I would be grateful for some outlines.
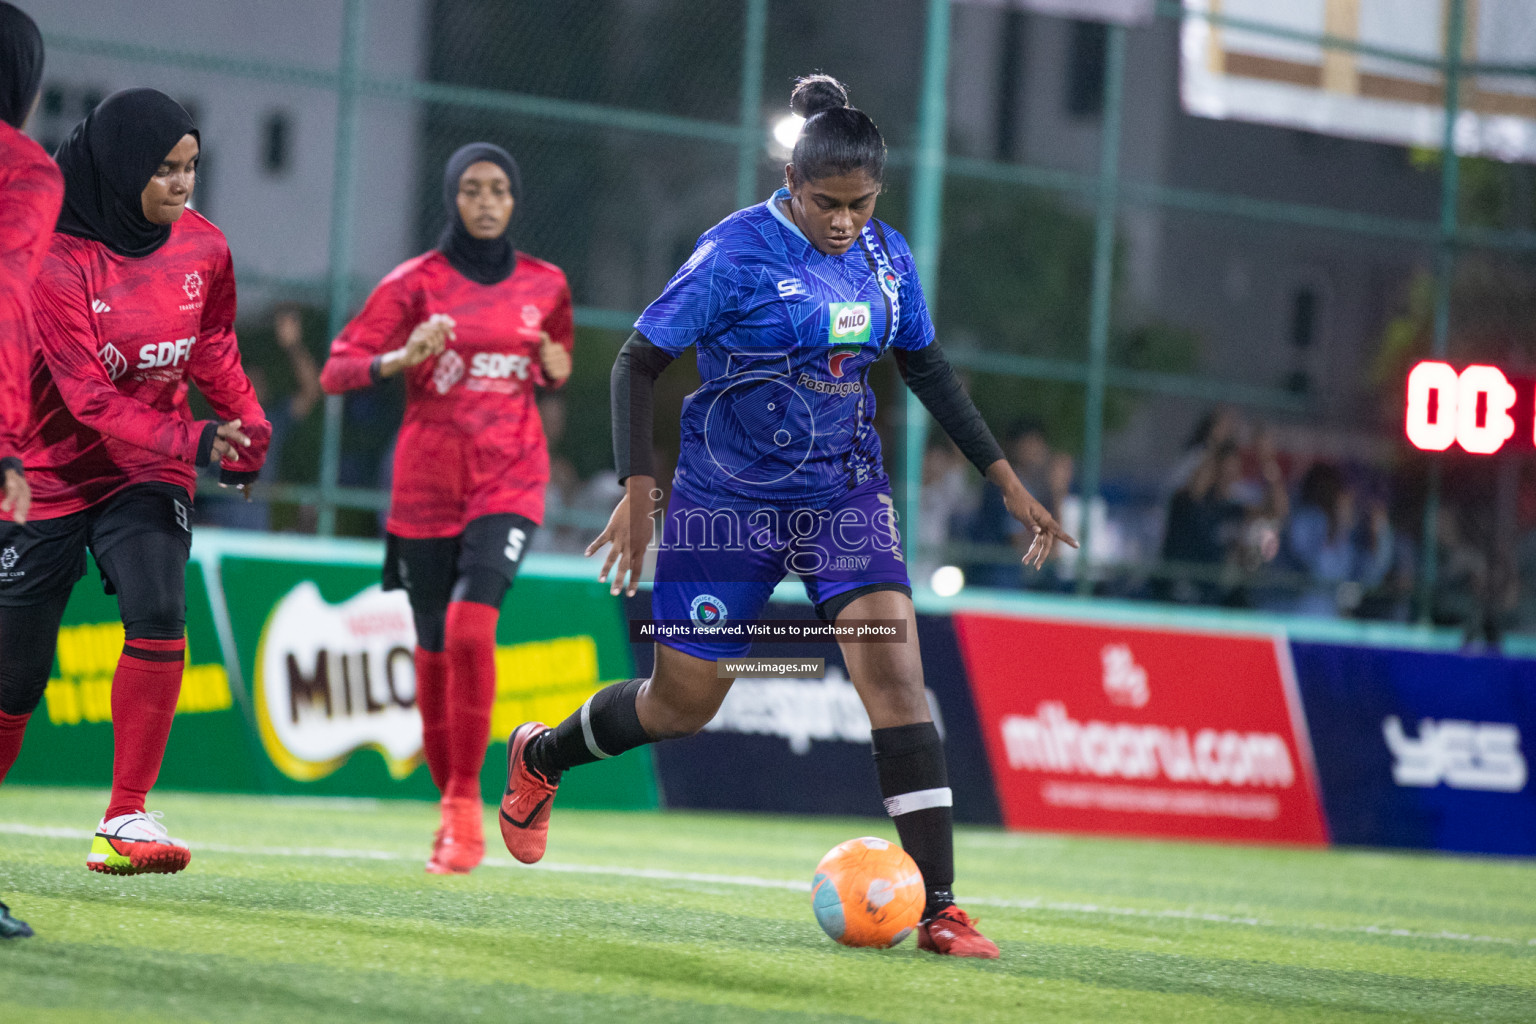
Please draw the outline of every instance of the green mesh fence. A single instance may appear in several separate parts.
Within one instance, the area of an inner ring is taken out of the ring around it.
[[[1185,6],[1163,0],[1151,22],[1128,27],[1067,22],[984,3],[628,0],[339,0],[307,6],[304,24],[221,37],[195,28],[216,5],[182,4],[189,43],[170,33],[147,45],[51,3],[36,12],[49,46],[49,73],[35,135],[52,144],[111,86],[148,83],[191,100],[211,90],[249,90],[271,106],[225,124],[210,103],[200,203],[232,236],[244,305],[243,348],[282,396],[298,384],[271,326],[275,306],[297,305],[315,358],[390,265],[432,244],[445,221],[438,176],[446,155],[471,138],[499,142],[519,157],[528,194],[515,226],[517,245],[566,269],[577,301],[578,370],[565,394],[545,405],[557,461],[549,542],[570,551],[604,520],[614,493],[607,455],[606,371],[631,322],[715,220],[764,196],[783,174],[770,134],[796,75],[823,68],[846,80],[893,149],[880,212],[913,242],[944,346],[1033,490],[1047,497],[1095,550],[1028,579],[1017,571],[1017,539],[890,372],[875,374],[881,425],[920,584],[937,565],[962,565],[974,584],[1281,608],[1314,598],[1343,615],[1432,619],[1487,633],[1536,627],[1536,489],[1525,457],[1428,459],[1402,444],[1402,375],[1418,357],[1536,366],[1536,175],[1530,165],[1388,146],[1158,111],[1174,80],[1148,90],[1147,62],[1176,54]],[[384,387],[308,410],[290,431],[265,526],[333,533],[376,533],[401,395]],[[1536,69],[1503,62],[1463,68],[1461,40],[1503,8],[1444,0],[1445,44],[1439,53],[1409,52],[1295,31],[1279,13],[1263,24],[1239,15],[1264,5],[1214,5],[1209,23],[1289,52],[1350,55],[1345,72],[1418,82],[1455,111],[1470,90],[1536,98]],[[1166,543],[1169,504],[1201,460],[1183,441],[1211,418],[1232,426],[1251,512],[1220,561],[1191,563]],[[1352,525],[1367,548],[1390,535],[1394,555],[1367,581],[1330,586],[1279,553],[1298,507],[1329,490],[1320,462],[1343,469]],[[266,231],[305,241],[258,265],[242,257],[242,239]],[[269,188],[270,223],[238,224],[234,189]],[[1325,199],[1285,183],[1319,162],[1341,169]],[[697,377],[679,364],[663,379],[658,408],[672,409]],[[1286,514],[1262,506],[1271,450],[1289,493]],[[1169,307],[1166,293],[1215,295],[1197,311]],[[675,458],[677,425],[659,416],[657,446]],[[1519,18],[1504,32],[1510,53],[1530,53]],[[1053,85],[1030,70],[1054,52],[1061,74]],[[253,161],[271,168],[248,186],[236,171]],[[996,88],[975,91],[979,58]]]

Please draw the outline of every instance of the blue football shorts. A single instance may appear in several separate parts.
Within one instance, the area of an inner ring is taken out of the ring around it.
[[[655,573],[652,616],[655,620],[687,621],[703,627],[758,618],[775,587],[788,573],[798,573],[819,616],[831,621],[853,596],[878,589],[912,593],[887,480],[864,483],[822,507],[763,507],[744,509],[713,509],[690,500],[674,487],[667,509]],[[666,638],[658,642],[703,659],[745,656],[751,649],[750,639],[710,640]]]

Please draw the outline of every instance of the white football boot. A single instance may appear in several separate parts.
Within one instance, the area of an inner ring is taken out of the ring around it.
[[[98,825],[87,862],[89,870],[116,875],[130,875],[144,873],[176,873],[187,867],[190,861],[190,852],[185,842],[169,836],[161,822],[162,812],[136,812],[104,820]]]

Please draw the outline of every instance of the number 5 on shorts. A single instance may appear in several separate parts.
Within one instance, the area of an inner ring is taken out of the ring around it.
[[[505,557],[511,562],[518,562],[526,539],[526,534],[524,530],[514,527],[509,532],[506,546],[504,550]]]

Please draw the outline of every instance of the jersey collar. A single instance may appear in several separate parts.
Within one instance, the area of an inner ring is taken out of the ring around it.
[[[782,210],[779,204],[781,200],[789,201],[790,193],[787,187],[780,187],[770,198],[767,202],[768,209],[775,219],[796,237],[807,245],[811,244],[808,239],[798,227]]]

